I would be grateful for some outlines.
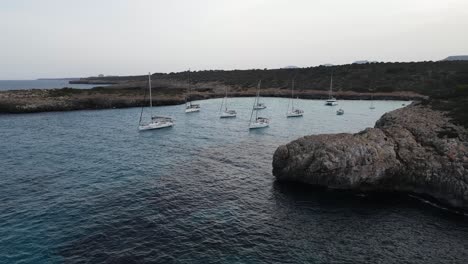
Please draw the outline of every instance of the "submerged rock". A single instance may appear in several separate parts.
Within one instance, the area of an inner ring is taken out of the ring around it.
[[[428,195],[452,206],[468,209],[468,134],[465,128],[453,124],[445,114],[418,103],[414,103],[410,106],[390,112],[382,116],[376,123],[375,128],[369,128],[357,134],[316,135],[303,137],[288,144],[280,146],[276,151],[273,158],[273,173],[279,181],[293,181],[339,189],[346,189],[362,191],[402,191]]]

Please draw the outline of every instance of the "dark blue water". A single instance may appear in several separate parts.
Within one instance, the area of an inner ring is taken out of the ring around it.
[[[97,86],[107,86],[105,85],[99,85],[77,84],[69,84],[69,80],[0,80],[0,91],[5,90],[14,90],[37,89],[43,89],[62,88],[66,87],[73,88],[86,89],[90,89]]]
[[[384,112],[400,107],[402,102],[376,102],[377,110],[368,110],[369,103],[362,101],[339,102],[346,112],[344,116],[335,116],[336,107],[325,107],[321,101],[299,101],[306,112],[304,118],[285,119],[287,100],[276,98],[264,99],[268,107],[262,114],[272,118],[271,128],[249,132],[247,128],[253,98],[234,99],[233,106],[240,113],[237,119],[221,120],[217,117],[220,100],[201,101],[202,112],[186,115],[182,106],[156,107],[158,113],[176,117],[176,126],[167,130],[138,132],[137,125],[140,108],[15,115],[0,115],[0,263],[308,263],[468,263],[468,219],[403,196],[379,197],[318,190],[276,183],[271,173],[272,155],[278,145],[307,134],[338,132],[355,132],[372,125]]]

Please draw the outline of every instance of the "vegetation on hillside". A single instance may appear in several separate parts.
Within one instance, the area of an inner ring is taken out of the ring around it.
[[[288,88],[292,78],[296,77],[296,88],[301,89],[327,90],[330,84],[330,77],[333,71],[335,90],[362,92],[374,91],[379,92],[410,91],[433,96],[445,95],[460,85],[468,85],[468,61],[442,61],[438,62],[381,63],[354,64],[335,66],[323,66],[293,69],[273,69],[233,70],[229,71],[219,70],[196,71],[190,72],[191,83],[217,82],[231,86],[248,88],[255,87],[261,78],[263,87],[276,88]],[[187,81],[188,77],[188,72],[166,74],[162,73],[153,74],[153,79]],[[147,76],[126,76],[124,77],[108,77],[104,80],[121,82],[144,81]],[[103,80],[102,78],[92,78],[88,80]]]
[[[462,85],[457,85],[454,89],[448,90],[443,93],[439,93],[432,96],[428,102],[432,107],[439,110],[448,111],[450,115],[456,123],[464,126],[468,129],[468,87],[467,83]]]

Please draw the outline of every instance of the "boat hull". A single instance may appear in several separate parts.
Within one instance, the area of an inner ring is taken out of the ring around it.
[[[221,114],[220,118],[235,118],[236,116],[236,114],[232,114],[224,113],[222,114]]]
[[[257,123],[253,123],[255,124],[251,124],[249,128],[250,129],[258,129],[265,128],[269,126],[269,124],[265,124],[263,123],[261,124]]]
[[[188,108],[190,109],[185,109],[185,113],[190,113],[199,112],[200,110],[200,108]]]
[[[287,117],[301,117],[304,115],[302,114],[296,114],[290,113],[285,116]]]
[[[249,129],[256,129],[265,128],[269,126],[269,120],[265,118],[258,118],[255,122],[250,124],[249,127]]]
[[[286,117],[302,117],[304,115],[304,111],[300,110],[301,109],[297,109],[293,111],[288,111],[290,112],[286,113]]]
[[[152,123],[144,125],[140,125],[139,128],[140,131],[150,130],[166,128],[171,127],[175,124],[172,122],[167,122],[165,123]]]
[[[334,106],[338,105],[338,102],[326,102],[325,105],[330,106]]]

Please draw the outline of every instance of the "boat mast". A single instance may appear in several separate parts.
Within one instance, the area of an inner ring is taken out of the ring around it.
[[[371,104],[370,108],[374,108],[374,93],[376,85],[376,69],[374,65],[373,70],[373,74],[374,72],[373,80],[371,82],[371,90],[370,88],[371,96]]]
[[[258,92],[257,103],[258,106],[259,102],[259,94],[261,83],[261,79],[258,84],[258,89],[257,87]],[[255,111],[256,116],[255,121],[257,121],[258,117],[258,110]]]
[[[191,93],[190,78],[190,70],[189,68],[188,75],[188,86],[189,92],[188,101],[190,107],[191,105]]]
[[[228,96],[228,87],[226,87],[225,90],[225,109],[227,112],[227,108]]]
[[[140,115],[139,124],[140,126],[141,124],[143,116],[144,106],[144,105],[143,103],[142,107]],[[144,103],[145,103],[147,94],[147,91],[145,90],[143,102]]]
[[[225,96],[222,100],[222,102],[219,110],[220,114],[223,108],[224,105],[226,110],[227,110],[227,87],[225,87]]]
[[[257,111],[256,109],[255,111],[255,109],[258,103],[257,98],[258,100],[258,91],[260,87],[261,83],[261,80],[260,80],[257,87],[257,96],[255,97],[254,104],[252,108],[251,117],[250,116],[249,126],[252,122],[252,119],[254,111],[258,112]]]
[[[329,99],[333,98],[332,97],[333,82],[333,71],[331,74],[330,88],[329,93]]]
[[[294,112],[294,90],[295,80],[293,77],[292,84],[291,99],[292,112],[293,110]]]
[[[261,80],[258,82],[257,91],[257,106],[260,102],[260,94]]]
[[[152,116],[152,91],[151,78],[151,74],[149,71],[148,76],[148,83],[149,89],[150,105],[150,112]]]

